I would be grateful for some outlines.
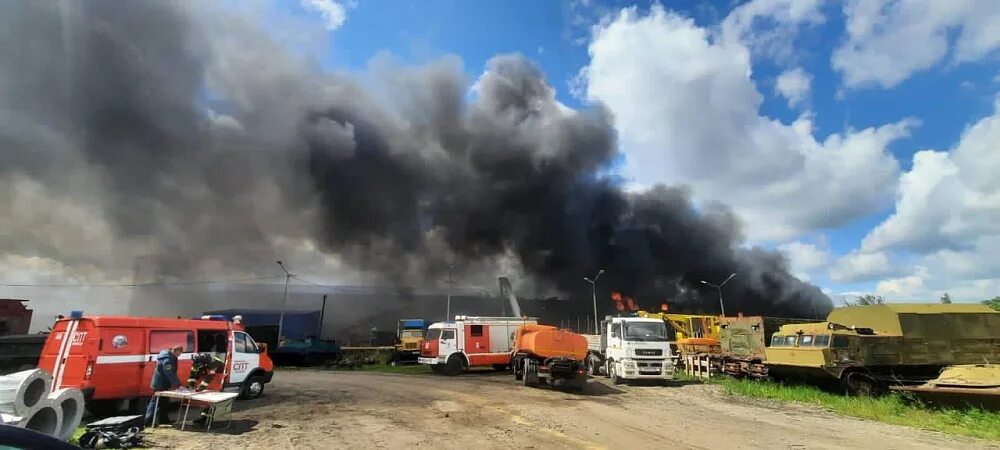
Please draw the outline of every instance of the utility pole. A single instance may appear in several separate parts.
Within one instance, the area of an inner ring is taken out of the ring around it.
[[[592,285],[593,304],[594,318],[594,324],[595,332],[599,327],[598,322],[597,311],[596,288],[596,283],[600,275],[604,273],[604,269],[600,269],[598,273],[592,279],[587,277],[582,278]]]
[[[284,284],[283,304],[279,315],[278,332],[278,338],[279,346],[283,336],[283,321],[288,301],[288,288],[290,280],[292,275],[285,267],[282,262],[283,261],[278,260],[277,263],[279,265],[286,275],[285,286]]]
[[[718,290],[721,314],[723,316],[725,316],[724,306],[722,294],[722,287],[732,279],[737,273],[732,273],[727,279],[718,285],[702,280],[701,283],[707,285],[714,287]]]
[[[449,265],[448,270],[448,275],[447,282],[448,286],[447,291],[446,317],[445,320],[448,321],[452,320],[450,312],[450,307],[452,292],[452,272],[453,266]]]
[[[325,293],[322,298],[321,314],[320,315],[319,321],[318,334],[317,338],[321,340],[323,339],[322,331],[324,322],[326,302],[327,300],[327,296]]]

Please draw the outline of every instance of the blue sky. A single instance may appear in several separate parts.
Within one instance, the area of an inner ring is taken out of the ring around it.
[[[318,58],[328,70],[364,73],[372,57],[386,53],[405,64],[421,64],[450,54],[460,57],[471,82],[481,74],[487,61],[497,54],[519,52],[538,62],[563,104],[579,109],[596,100],[610,105],[618,120],[623,155],[622,174],[642,186],[657,182],[691,184],[683,175],[650,176],[630,169],[629,161],[673,161],[672,155],[657,156],[634,119],[659,123],[616,93],[615,64],[624,64],[622,73],[645,71],[644,61],[681,56],[668,64],[704,65],[706,78],[733,84],[735,105],[748,98],[743,119],[757,130],[745,135],[734,134],[733,143],[749,137],[792,132],[796,119],[808,119],[806,138],[765,141],[756,148],[738,149],[742,154],[771,151],[769,145],[790,145],[789,153],[774,161],[818,154],[821,150],[795,150],[834,138],[864,137],[864,129],[882,130],[885,135],[858,142],[869,159],[850,168],[883,167],[871,172],[843,173],[829,155],[844,150],[848,146],[832,143],[812,176],[796,179],[796,173],[775,176],[817,194],[783,195],[743,208],[755,200],[732,200],[732,205],[749,224],[749,243],[789,251],[794,270],[832,293],[878,292],[892,298],[929,299],[951,289],[971,301],[998,288],[1000,274],[936,277],[937,264],[955,248],[938,242],[953,238],[945,225],[917,236],[896,235],[927,221],[920,216],[942,218],[960,204],[922,199],[918,188],[904,186],[904,176],[914,170],[914,155],[921,150],[947,151],[959,145],[966,129],[993,116],[998,70],[996,25],[997,9],[989,0],[954,7],[924,0],[888,1],[873,9],[854,1],[789,0],[626,2],[444,1],[343,2],[308,0],[284,3],[291,14],[323,20],[320,6],[339,8],[344,20],[328,26],[328,43]],[[689,49],[667,46],[662,50],[613,46],[612,39],[630,39],[642,33],[657,33],[655,26],[665,33],[705,32],[704,45]],[[726,200],[725,191],[753,191],[768,185],[717,181],[693,185],[697,201]],[[812,81],[796,105],[776,91],[778,77],[794,68]],[[959,238],[972,260],[987,254],[996,231],[991,227],[966,227],[980,230]],[[678,157],[696,158],[704,136],[685,137],[683,129],[652,138],[657,146],[695,143]],[[632,79],[687,90],[691,79],[664,73],[637,73]],[[747,79],[734,81],[727,60],[748,54]],[[590,71],[575,96],[569,87],[584,68]],[[824,200],[823,194],[856,183],[862,186],[838,195]],[[786,213],[788,226],[777,232],[759,216],[778,223]],[[743,172],[719,174],[720,179],[761,176]],[[926,189],[954,193],[947,180]],[[598,48],[602,44],[636,55],[614,55]],[[922,239],[920,252],[899,243]],[[993,187],[965,192],[971,199]],[[898,211],[902,203],[909,203],[915,214]],[[685,102],[698,102],[697,93],[682,96]],[[714,79],[712,63],[717,65],[723,78]],[[969,220],[983,220],[979,207]],[[624,8],[634,8],[627,19],[620,14]],[[824,187],[825,174],[838,174]],[[944,45],[944,53],[934,57],[935,49]],[[729,132],[724,122],[715,131]],[[774,120],[781,127],[758,123]],[[720,111],[701,110],[708,117]]]

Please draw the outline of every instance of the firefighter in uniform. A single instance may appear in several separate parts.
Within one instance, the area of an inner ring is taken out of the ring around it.
[[[225,360],[221,359],[212,353],[200,353],[192,356],[192,368],[187,383],[187,388],[193,390],[202,391],[208,388],[217,373],[221,373],[225,367]]]
[[[215,353],[200,353],[192,356],[192,368],[187,383],[187,388],[193,390],[200,392],[209,388],[216,374],[222,373],[225,367],[225,360],[219,358]],[[207,411],[203,409],[199,418],[193,422],[199,425],[206,425],[208,418]]]

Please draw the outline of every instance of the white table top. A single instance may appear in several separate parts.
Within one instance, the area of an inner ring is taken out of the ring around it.
[[[198,394],[198,392],[194,391],[167,390],[165,391],[160,391],[154,392],[154,396],[173,398],[179,398],[183,399],[191,397]]]
[[[209,403],[218,403],[233,399],[240,395],[237,393],[233,393],[209,391],[190,391],[168,390],[155,392],[154,395],[162,397],[185,399]]]
[[[191,396],[192,400],[210,403],[218,403],[237,398],[239,395],[238,393],[216,392],[201,392]]]

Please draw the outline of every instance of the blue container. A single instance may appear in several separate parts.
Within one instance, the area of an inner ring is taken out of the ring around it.
[[[319,319],[320,315],[319,311],[285,311],[282,326],[284,336],[289,339],[303,339],[310,336],[318,337]],[[240,314],[244,326],[278,326],[281,312],[277,310],[231,309],[229,310],[209,311],[203,314],[208,315],[223,315],[230,318]]]
[[[402,321],[402,329],[423,329],[425,326],[425,321],[422,319],[410,319]]]

